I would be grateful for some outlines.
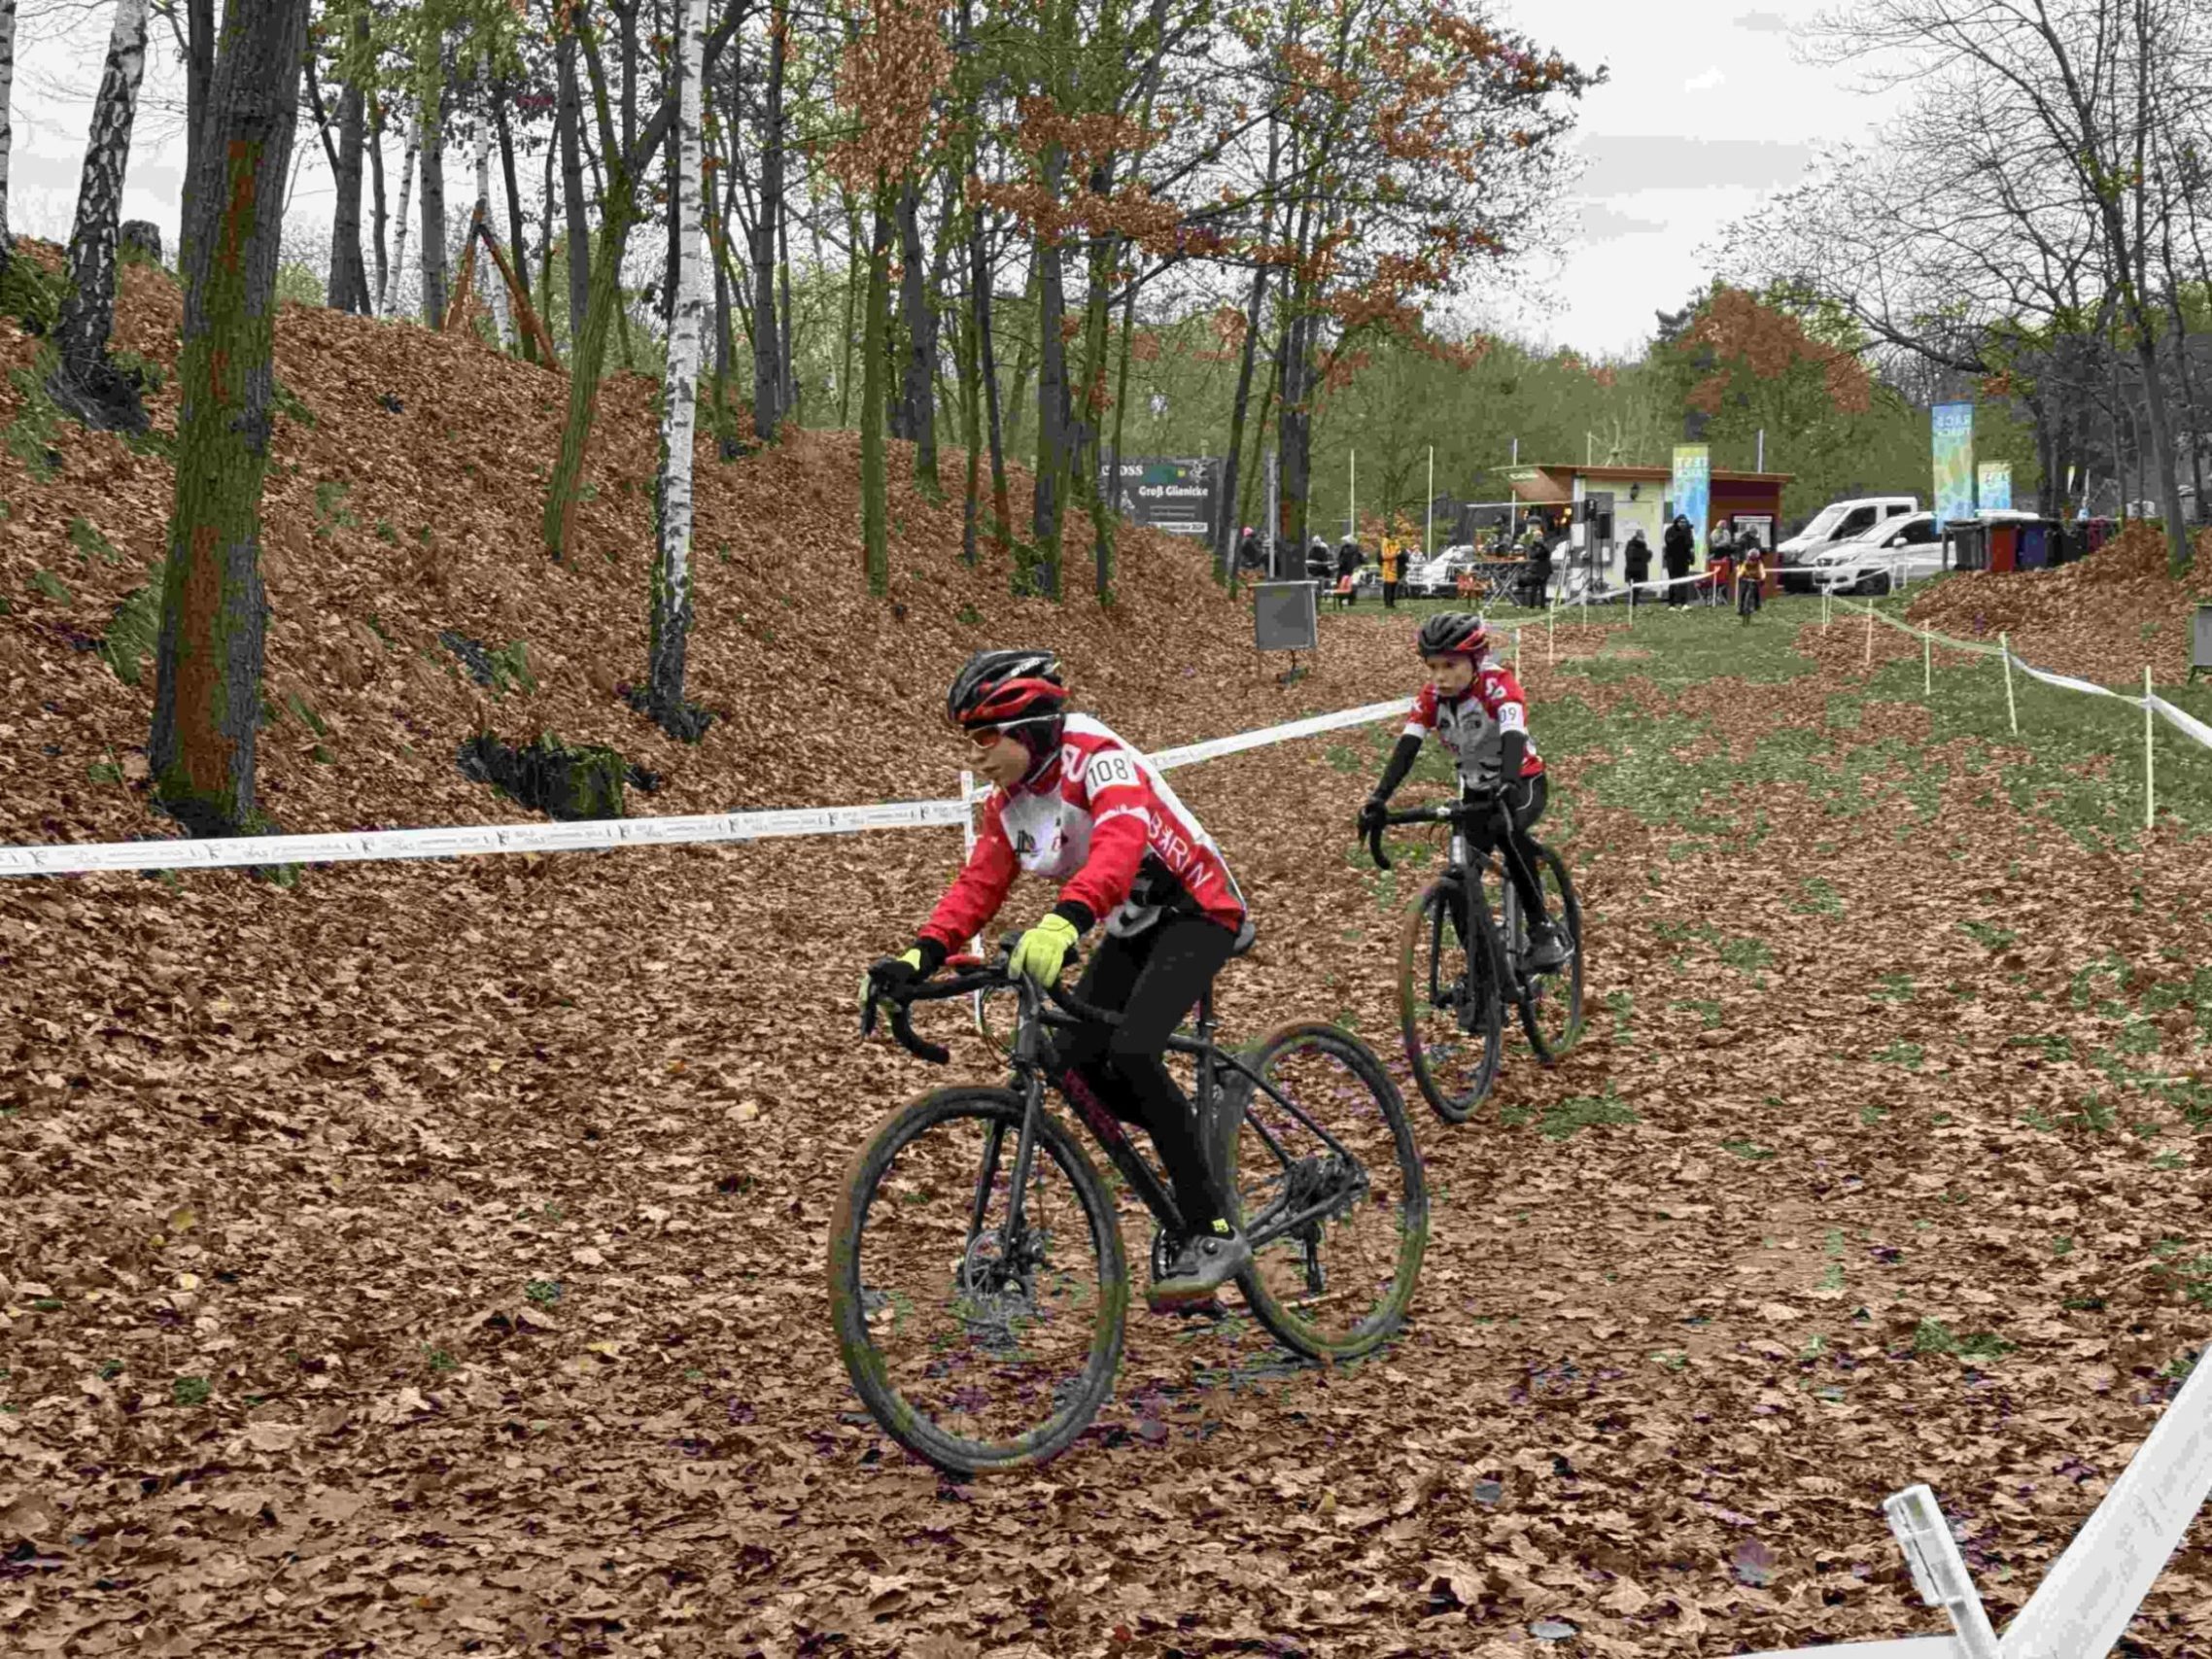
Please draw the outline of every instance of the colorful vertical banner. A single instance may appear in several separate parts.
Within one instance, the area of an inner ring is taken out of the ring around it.
[[[1711,488],[1710,449],[1704,445],[1680,445],[1674,448],[1671,491],[1675,513],[1687,519],[1694,533],[1696,554],[1702,559],[1708,551]]]
[[[1969,401],[1935,405],[1931,411],[1935,522],[1939,529],[1950,521],[1969,519],[1975,516],[1973,443],[1972,439],[1973,406]]]
[[[2012,465],[2008,462],[1981,463],[1978,467],[1978,497],[1981,509],[2009,509],[2013,506],[2012,488]]]

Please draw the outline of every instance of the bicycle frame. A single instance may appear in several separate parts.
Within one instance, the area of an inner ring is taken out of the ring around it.
[[[1021,1233],[1027,1188],[1036,1154],[1036,1125],[1048,1081],[1056,1086],[1111,1162],[1164,1228],[1180,1234],[1186,1224],[1164,1183],[1136,1147],[1122,1123],[1072,1070],[1053,1079],[1044,1054],[1046,1028],[1115,1022],[1110,1012],[1086,1008],[1055,987],[1041,989],[1025,979],[1014,983],[1020,1000],[1013,1051],[1011,1083],[1023,1101],[1005,1227],[1009,1250]],[[1317,1137],[1328,1151],[1356,1168],[1360,1161],[1339,1140],[1278,1089],[1215,1042],[1210,992],[1201,1002],[1194,1036],[1170,1035],[1166,1051],[1197,1058],[1198,1111],[1202,1122],[1214,1104],[1216,1063],[1233,1068]],[[1255,1250],[1321,1221],[1334,1208],[1335,1198],[1289,1212],[1287,1196],[1274,1211],[1250,1220],[1243,1230]],[[982,1232],[1004,1151],[1005,1124],[995,1123],[989,1129],[972,1201],[967,1244],[971,1249]],[[968,975],[907,1000],[941,1000],[1007,985],[1004,974]],[[1262,1121],[1246,1120],[1285,1170],[1296,1165],[1278,1137]],[[913,1044],[902,1006],[893,1027],[901,1042],[919,1054],[928,1046]],[[1048,994],[1060,1008],[1047,1006]]]

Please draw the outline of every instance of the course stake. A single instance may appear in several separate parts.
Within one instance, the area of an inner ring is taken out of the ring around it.
[[[2154,827],[2155,805],[2154,790],[2154,717],[2153,701],[2154,693],[2151,667],[2147,664],[2144,673],[2145,801],[2145,827],[2147,831]]]
[[[2012,656],[2009,646],[2009,634],[2000,633],[2000,648],[2004,671],[2009,721],[2012,735],[2018,736],[2017,706],[2015,696],[2012,673]]]

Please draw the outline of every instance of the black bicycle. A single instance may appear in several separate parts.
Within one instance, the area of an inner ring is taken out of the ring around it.
[[[1511,847],[1503,822],[1494,824],[1493,849],[1472,858],[1468,826],[1501,817],[1503,809],[1495,791],[1451,803],[1390,812],[1368,835],[1369,851],[1380,870],[1393,868],[1382,847],[1382,827],[1426,824],[1450,826],[1450,862],[1407,914],[1400,939],[1398,987],[1407,1061],[1423,1093],[1445,1123],[1464,1123],[1495,1085],[1501,1061],[1506,1001],[1516,1004],[1527,1039],[1542,1064],[1551,1065],[1575,1043],[1582,1029],[1585,950],[1579,904],[1565,863],[1552,848],[1536,843],[1537,874],[1549,914],[1562,928],[1570,955],[1557,971],[1538,971],[1529,966],[1530,926],[1516,887],[1503,869],[1499,849]],[[1484,876],[1496,879],[1502,889],[1502,916],[1493,916]]]
[[[914,1054],[943,1064],[949,1053],[912,1031],[911,1004],[1012,990],[1019,999],[1008,1086],[940,1089],[889,1113],[856,1154],[846,1175],[831,1230],[829,1271],[832,1316],[848,1375],[876,1421],[898,1442],[942,1469],[968,1474],[1042,1462],[1073,1442],[1109,1396],[1118,1370],[1130,1291],[1116,1199],[1139,1201],[1156,1225],[1151,1262],[1156,1282],[1183,1224],[1165,1181],[1080,1079],[1050,1075],[1049,1028],[1116,1019],[1059,989],[1007,974],[1004,948],[993,962],[955,957],[956,974],[885,1002],[893,1036]],[[1168,1046],[1195,1062],[1199,1136],[1255,1259],[1235,1283],[1257,1322],[1293,1352],[1317,1361],[1348,1360],[1373,1351],[1399,1328],[1413,1294],[1430,1226],[1425,1178],[1401,1098],[1375,1055],[1352,1034],[1323,1023],[1287,1024],[1243,1053],[1218,1047],[1210,993],[1192,1027]],[[1119,1184],[1103,1180],[1069,1127],[1044,1106],[1050,1081],[1105,1151]]]

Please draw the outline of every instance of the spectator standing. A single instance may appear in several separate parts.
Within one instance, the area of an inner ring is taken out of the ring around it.
[[[1678,583],[1687,575],[1694,557],[1695,537],[1686,515],[1677,515],[1665,533],[1662,549],[1663,567],[1670,583],[1666,593],[1666,604],[1672,607],[1688,604],[1687,592]]]
[[[1336,568],[1340,585],[1346,596],[1344,602],[1347,605],[1355,605],[1359,570],[1364,563],[1364,556],[1356,540],[1348,536],[1339,544]]]
[[[1642,529],[1639,527],[1633,531],[1624,549],[1624,565],[1626,580],[1630,584],[1629,601],[1632,607],[1638,603],[1636,585],[1649,580],[1651,562],[1651,551]]]
[[[1402,556],[1399,541],[1385,534],[1380,544],[1379,561],[1385,608],[1395,608],[1399,592],[1400,565]]]

